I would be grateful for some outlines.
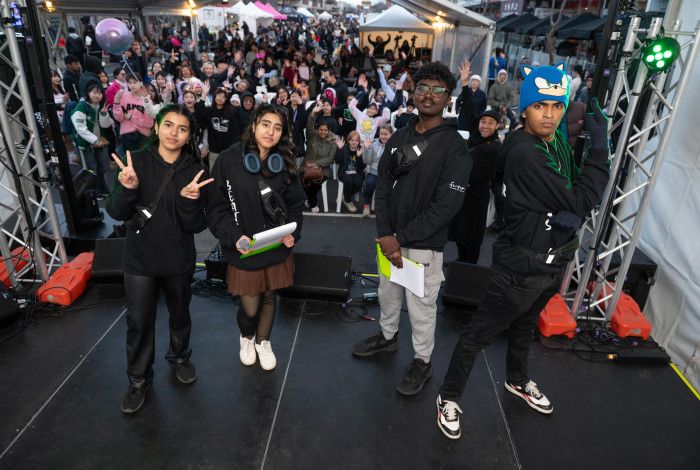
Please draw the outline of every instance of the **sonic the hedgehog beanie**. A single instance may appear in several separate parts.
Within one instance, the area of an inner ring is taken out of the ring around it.
[[[521,113],[531,104],[541,101],[549,100],[558,101],[564,103],[565,107],[568,107],[570,91],[570,83],[566,75],[564,63],[555,66],[545,65],[544,66],[534,67],[527,65],[522,65],[521,70],[524,80],[521,85],[520,94],[520,103],[519,108]]]

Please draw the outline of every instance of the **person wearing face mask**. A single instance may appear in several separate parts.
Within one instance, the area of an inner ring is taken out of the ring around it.
[[[599,202],[609,179],[608,121],[596,101],[593,112],[586,116],[591,139],[591,147],[581,169],[576,164],[572,149],[559,128],[569,102],[569,83],[563,64],[556,66],[522,66],[523,77],[519,106],[525,127],[508,134],[501,148],[500,156],[505,162],[503,190],[506,199],[504,209],[505,228],[494,244],[492,266],[484,297],[466,330],[458,340],[436,402],[438,412],[437,423],[439,429],[449,439],[459,439],[461,432],[459,420],[461,410],[457,402],[462,394],[478,353],[505,330],[508,336],[505,389],[539,413],[549,414],[554,411],[553,405],[530,376],[528,367],[530,346],[536,321],[542,309],[559,290],[566,268],[575,255],[579,241],[576,233],[584,220]]]
[[[127,77],[127,83],[129,88],[129,92],[124,93],[120,91],[115,96],[113,110],[114,119],[120,123],[120,132],[121,140],[124,151],[128,150],[133,151],[141,148],[150,134],[154,124],[154,119],[149,116],[146,112],[145,107],[144,97],[148,95],[148,90],[143,85],[139,76],[135,74],[129,74]]]
[[[468,185],[461,209],[452,220],[447,238],[456,243],[458,250],[458,261],[476,264],[479,258],[480,249],[484,234],[490,196],[490,184],[497,171],[499,163],[498,156],[501,146],[498,134],[498,126],[499,114],[493,110],[478,112],[476,105],[472,99],[472,94],[469,86],[470,61],[464,61],[459,68],[462,87],[460,116],[466,124],[469,131],[469,137],[467,144],[473,163]]]
[[[286,108],[273,104],[262,104],[254,112],[251,124],[244,130],[242,139],[222,152],[213,167],[212,175],[216,182],[208,200],[207,211],[207,223],[214,236],[220,240],[227,264],[227,285],[229,293],[239,296],[237,320],[240,331],[239,342],[240,346],[239,357],[242,365],[251,366],[258,360],[262,369],[268,371],[274,369],[277,364],[270,339],[275,314],[276,290],[293,285],[294,265],[292,249],[299,240],[303,221],[302,211],[305,197],[298,179],[295,160],[296,155]],[[254,234],[292,222],[296,223],[296,231],[281,238],[281,245],[273,249],[249,256],[251,240]]]
[[[196,255],[194,236],[206,228],[204,205],[206,185],[213,181],[199,161],[193,136],[196,124],[193,117],[182,105],[169,105],[162,108],[157,116],[155,129],[143,149],[133,153],[127,151],[123,160],[113,153],[113,159],[120,169],[116,183],[106,205],[106,210],[114,219],[126,221],[126,243],[124,253],[124,282],[127,305],[127,333],[126,346],[129,387],[121,403],[121,411],[126,414],[135,413],[142,408],[153,381],[153,368],[155,349],[155,326],[160,289],[163,290],[169,314],[170,341],[166,358],[172,368],[177,381],[183,384],[192,384],[197,378],[197,372],[191,360],[190,338],[191,326],[190,311],[191,287]]]
[[[82,98],[75,107],[70,117],[74,127],[72,138],[74,145],[78,149],[85,166],[96,175],[96,189],[98,199],[104,199],[109,192],[104,176],[107,157],[107,147],[109,143],[104,131],[112,126],[112,120],[107,112],[107,108],[102,106],[103,93],[101,84],[92,84],[88,87],[86,98]]]

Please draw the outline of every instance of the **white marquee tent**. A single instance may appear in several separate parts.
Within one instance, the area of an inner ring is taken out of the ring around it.
[[[430,20],[434,30],[434,37],[432,59],[440,61],[449,66],[451,70],[456,70],[459,63],[465,59],[470,59],[472,63],[472,70],[483,76],[488,76],[488,61],[495,31],[495,22],[479,14],[456,5],[448,0],[394,0],[393,3],[401,6],[412,12]],[[482,88],[486,85],[484,81]]]
[[[231,7],[227,8],[227,12],[238,15],[241,23],[245,22],[248,26],[253,34],[257,34],[257,29],[260,24],[271,24],[274,18],[272,14],[263,10],[255,5],[253,1],[247,4],[242,1],[240,1]]]
[[[389,38],[396,37],[396,33],[411,33],[406,35],[398,34],[401,36],[400,43],[405,40],[410,41],[412,36],[415,36],[415,46],[418,48],[433,48],[433,43],[434,31],[432,26],[420,20],[404,8],[397,5],[393,5],[388,9],[359,26],[360,34],[360,47],[370,45],[370,39],[379,37],[384,38],[389,34]],[[396,42],[391,42],[386,45],[386,49],[396,50]]]
[[[297,13],[307,18],[311,18],[315,16],[313,13],[312,13],[307,9],[303,7],[301,7],[296,9]]]

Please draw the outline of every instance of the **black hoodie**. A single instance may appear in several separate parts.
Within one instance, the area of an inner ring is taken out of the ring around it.
[[[441,124],[422,134],[415,130],[416,121],[395,132],[386,143],[384,156],[379,163],[375,202],[379,237],[395,234],[402,247],[442,251],[447,241],[447,231],[450,221],[462,204],[472,164],[466,143],[457,131],[457,119],[447,119]],[[396,179],[390,170],[395,162],[397,150],[403,146],[422,142],[427,139],[430,144],[410,170]]]
[[[80,97],[87,97],[87,90],[91,84],[95,83],[101,86],[101,83],[97,75],[102,69],[101,61],[96,57],[87,55],[85,59],[85,69],[79,80],[79,91]]]
[[[554,142],[546,142],[539,137],[522,130],[508,133],[501,148],[499,159],[505,160],[505,169],[503,191],[505,196],[504,213],[505,229],[493,246],[493,269],[524,276],[554,273],[561,270],[561,266],[542,262],[515,247],[520,247],[538,254],[545,254],[562,246],[572,239],[575,231],[559,228],[549,220],[559,212],[566,211],[577,215],[583,221],[599,202],[609,177],[608,150],[591,149],[581,170],[575,166],[572,152],[565,138],[557,131]]]
[[[208,130],[208,146],[210,151],[218,154],[236,142],[241,140],[241,134],[243,129],[240,127],[236,110],[231,104],[225,103],[221,109],[217,108],[215,103],[208,107],[204,106],[203,101],[198,101],[195,108],[195,115],[200,128]]]
[[[243,259],[234,244],[244,235],[252,238],[254,234],[272,228],[265,219],[258,183],[260,178],[285,201],[287,212],[287,223],[296,222],[298,227],[293,234],[295,241],[299,241],[302,224],[302,209],[306,200],[306,196],[297,178],[291,177],[286,170],[278,174],[263,176],[251,174],[243,166],[244,143],[238,142],[223,151],[216,160],[212,170],[213,183],[209,195],[207,207],[207,223],[214,236],[220,240],[227,262],[242,270],[258,270],[281,263],[289,256],[291,249],[284,246]]]
[[[251,124],[255,107],[255,99],[254,95],[250,92],[246,90],[240,93],[239,97],[240,97],[241,106],[235,108],[239,126],[242,134],[247,127]],[[254,103],[253,108],[249,111],[244,108],[243,103],[245,97],[251,97]]]
[[[106,209],[110,216],[117,220],[126,221],[130,219],[136,210],[136,205],[146,206],[155,201],[158,190],[170,167],[175,171],[167,185],[165,191],[149,221],[137,234],[133,228],[127,228],[126,245],[124,256],[124,268],[127,273],[154,276],[171,276],[193,273],[196,259],[194,235],[207,227],[203,208],[207,187],[202,188],[199,200],[191,200],[180,195],[180,191],[191,182],[197,173],[205,168],[193,158],[182,155],[177,161],[172,164],[166,162],[158,153],[156,148],[148,148],[132,153],[132,162],[139,181],[139,187],[134,190],[124,188],[117,180],[106,204]],[[205,174],[200,178],[201,182],[209,177]]]

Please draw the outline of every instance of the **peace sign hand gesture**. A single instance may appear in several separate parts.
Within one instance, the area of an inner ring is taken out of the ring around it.
[[[200,170],[191,182],[181,190],[180,195],[184,197],[189,199],[196,200],[200,197],[200,188],[214,181],[214,179],[210,178],[204,181],[200,182],[198,181],[204,173],[204,170]]]
[[[119,182],[127,189],[137,189],[139,185],[138,177],[135,172],[133,166],[130,151],[126,151],[127,161],[126,167],[122,162],[118,155],[113,153],[112,157],[120,169],[118,176]]]

